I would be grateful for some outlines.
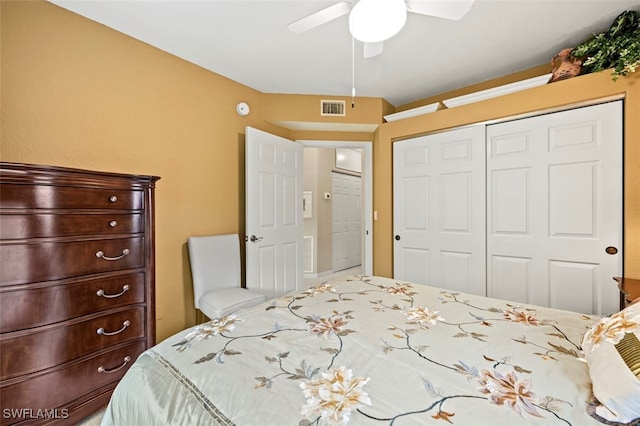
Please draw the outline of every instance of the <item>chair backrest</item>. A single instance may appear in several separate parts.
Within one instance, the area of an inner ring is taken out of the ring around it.
[[[194,304],[196,309],[200,309],[199,300],[203,294],[216,289],[241,286],[241,266],[239,242],[238,234],[226,234],[222,235],[188,237],[188,249],[191,268],[194,294]]]

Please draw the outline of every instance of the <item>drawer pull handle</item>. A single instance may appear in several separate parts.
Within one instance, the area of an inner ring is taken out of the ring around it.
[[[109,201],[110,203],[114,203],[118,201],[118,197],[115,195],[113,195],[109,197]]]
[[[103,366],[99,366],[98,368],[98,372],[101,373],[107,373],[107,374],[116,372],[123,368],[131,361],[131,357],[129,356],[125,356],[124,358],[124,362],[119,366],[109,370],[107,369]]]
[[[106,332],[102,327],[97,329],[97,334],[102,335],[109,336],[116,335],[124,331],[127,327],[131,325],[130,321],[129,320],[125,320],[121,329],[118,330],[113,332]]]
[[[115,228],[118,224],[118,222],[114,220],[113,220],[109,222],[109,226],[112,228]]]
[[[103,251],[100,251],[96,252],[96,257],[101,258],[108,261],[115,261],[123,258],[130,253],[130,249],[125,248],[122,252],[122,254],[118,256],[114,257],[109,257],[105,255]]]
[[[130,288],[130,286],[128,285],[124,285],[122,290],[120,293],[114,294],[106,294],[103,289],[98,290],[96,294],[101,297],[108,298],[116,298],[121,296],[127,292]]]

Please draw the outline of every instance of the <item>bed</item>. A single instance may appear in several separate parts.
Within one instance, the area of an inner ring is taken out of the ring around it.
[[[637,424],[640,413],[640,380],[626,359],[612,360],[609,351],[629,336],[640,336],[640,303],[608,319],[460,293],[380,277],[354,276],[331,281],[182,331],[143,353],[120,381],[105,412],[102,425],[364,425],[521,425],[566,425]],[[602,363],[604,391],[597,394],[592,370]]]

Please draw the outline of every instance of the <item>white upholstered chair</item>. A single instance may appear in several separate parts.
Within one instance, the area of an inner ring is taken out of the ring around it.
[[[195,308],[199,310],[210,319],[219,318],[232,313],[240,309],[260,304],[266,300],[267,296],[241,287],[241,265],[239,239],[238,234],[225,234],[227,235],[198,236],[188,237],[188,249],[192,275]]]

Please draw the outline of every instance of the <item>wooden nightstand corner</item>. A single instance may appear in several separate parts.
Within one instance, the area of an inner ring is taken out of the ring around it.
[[[623,277],[612,277],[618,283],[618,287],[620,291],[620,308],[621,310],[632,303],[636,299],[640,298],[640,279],[627,278]]]

